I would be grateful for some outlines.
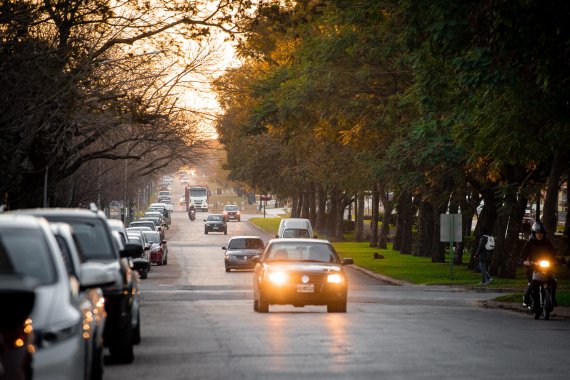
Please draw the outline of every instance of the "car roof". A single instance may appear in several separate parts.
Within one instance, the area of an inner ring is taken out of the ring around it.
[[[95,212],[87,209],[73,208],[37,208],[35,209],[22,209],[11,211],[11,213],[34,215],[41,216],[45,215],[49,216],[53,215],[75,217],[77,216],[95,218],[102,218],[107,219],[101,211]]]
[[[39,218],[32,215],[6,213],[4,214],[0,214],[0,226],[4,227],[25,228],[39,228],[41,223],[47,223],[47,221],[39,216]]]
[[[242,236],[235,236],[231,237],[228,241],[230,241],[236,239],[257,239],[264,240],[260,238],[262,237],[250,235],[244,235]]]
[[[289,243],[314,243],[327,244],[331,245],[330,241],[324,239],[308,238],[277,238],[269,240],[268,245],[274,242]]]

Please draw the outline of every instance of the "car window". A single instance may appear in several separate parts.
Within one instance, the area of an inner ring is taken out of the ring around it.
[[[129,226],[129,228],[132,227],[150,227],[153,231],[155,226],[154,223],[151,221],[147,221],[149,222],[131,222]]]
[[[283,238],[310,238],[309,230],[305,229],[285,229],[283,232]]]
[[[290,261],[305,261],[329,263],[333,262],[337,262],[336,255],[330,245],[321,243],[295,243],[290,243],[292,244],[280,243],[273,243],[266,253],[266,260],[271,261],[281,261],[285,260]]]
[[[32,277],[38,280],[41,285],[48,285],[54,283],[57,277],[55,266],[46,241],[43,235],[40,231],[31,229],[7,229],[0,232],[0,245],[7,256],[11,264],[11,268],[0,268],[0,272],[8,271]],[[2,266],[7,266],[8,260],[2,260]]]
[[[96,218],[88,218],[90,220],[70,218],[62,218],[46,216],[50,220],[55,220],[64,222],[72,225],[80,247],[84,255],[87,260],[113,260],[117,258],[115,249],[113,244],[112,236],[108,234],[104,221]]]
[[[150,242],[160,244],[161,241],[160,236],[158,232],[146,232],[146,231],[142,233],[146,236],[148,242]]]
[[[56,240],[60,249],[66,269],[67,272],[69,276],[76,276],[77,278],[77,274],[74,271],[72,264],[72,260],[71,255],[70,248],[67,243],[66,239],[59,235],[55,235]]]
[[[234,205],[228,205],[227,207],[226,205],[224,209],[227,211],[238,211],[238,207]]]
[[[221,221],[223,220],[223,216],[219,215],[209,215],[207,218],[208,221]]]
[[[264,248],[264,244],[262,240],[258,239],[237,239],[233,238],[229,243],[229,245],[228,249],[262,249]]]

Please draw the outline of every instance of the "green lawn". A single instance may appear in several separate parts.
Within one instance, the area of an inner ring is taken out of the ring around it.
[[[495,276],[492,283],[486,286],[480,285],[481,275],[467,268],[469,256],[465,254],[463,265],[453,267],[453,281],[451,277],[451,268],[449,256],[446,257],[446,263],[432,263],[430,258],[405,255],[391,249],[390,243],[387,250],[369,247],[369,243],[358,243],[354,241],[352,235],[346,235],[347,242],[333,242],[333,245],[341,257],[351,257],[356,265],[374,272],[396,279],[416,284],[433,285],[451,285],[472,288],[481,288],[486,287],[498,289],[510,289],[512,293],[504,296],[506,300],[512,300],[512,302],[520,302],[522,293],[526,289],[527,283],[522,266],[518,268],[516,279],[502,279]],[[558,303],[562,306],[570,306],[570,270],[565,267],[557,267],[558,287]],[[253,218],[249,221],[273,235],[277,233],[280,218]],[[374,259],[374,252],[383,255],[384,259]],[[327,238],[322,234],[317,234],[321,238]]]

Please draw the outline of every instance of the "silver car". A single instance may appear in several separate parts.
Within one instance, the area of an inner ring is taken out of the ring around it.
[[[83,317],[83,325],[84,351],[86,368],[85,369],[89,376],[85,377],[94,380],[98,380],[102,379],[103,369],[103,333],[106,317],[104,296],[101,288],[86,288],[80,285],[78,297],[73,297],[73,301]],[[80,279],[87,266],[95,268],[101,272],[105,272],[106,268],[102,264],[93,262],[88,263],[82,252],[72,228],[69,224],[63,223],[52,223],[51,228],[61,251],[70,281],[76,282]],[[112,276],[109,282],[113,282]]]
[[[35,353],[33,360],[33,369],[34,379],[88,379],[85,348],[86,334],[91,335],[91,324],[85,324],[87,316],[77,306],[80,301],[81,288],[95,288],[108,285],[114,281],[106,272],[93,267],[80,267],[81,277],[74,280],[68,274],[61,251],[48,223],[45,219],[24,215],[0,215],[0,242],[8,254],[10,265],[18,275],[31,277],[37,281],[36,298],[30,319],[33,324]]]

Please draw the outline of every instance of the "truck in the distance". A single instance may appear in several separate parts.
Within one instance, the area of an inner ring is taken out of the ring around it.
[[[208,206],[210,191],[207,185],[190,185],[185,188],[186,207],[188,208],[190,204],[193,204],[196,210],[197,211],[201,211],[208,212]]]

